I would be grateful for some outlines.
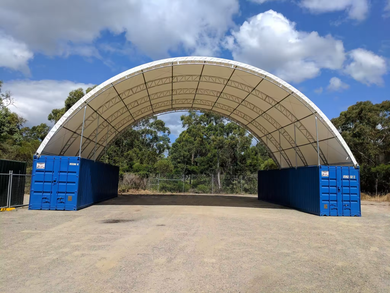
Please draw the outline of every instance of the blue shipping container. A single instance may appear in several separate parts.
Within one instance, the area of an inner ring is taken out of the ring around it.
[[[117,197],[118,193],[119,167],[93,161],[78,157],[56,156],[42,156],[38,158],[34,156],[30,195],[29,209],[36,210],[77,210],[96,203]]]
[[[314,166],[310,167],[305,167],[276,170],[258,171],[258,199],[271,202],[306,212],[322,216],[361,216],[360,191],[360,168],[335,166]]]

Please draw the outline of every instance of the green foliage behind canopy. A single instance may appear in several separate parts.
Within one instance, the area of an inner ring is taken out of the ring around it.
[[[91,91],[92,89],[96,87],[97,86],[95,86],[87,88],[86,92],[84,94],[84,90],[81,88],[79,88],[70,92],[66,100],[65,99],[65,104],[63,108],[59,109],[53,109],[51,113],[48,116],[48,120],[54,123],[57,123],[60,118],[79,100],[87,93]]]
[[[378,104],[374,104],[369,100],[364,102],[359,102],[349,107],[347,111],[342,112],[339,117],[332,119],[332,122],[339,131],[351,149],[358,162],[361,166],[361,186],[363,191],[374,193],[390,193],[390,187],[389,185],[390,177],[390,101],[384,101]]]
[[[12,98],[10,93],[2,93],[1,90],[2,82],[0,82],[0,158],[14,160],[26,161],[26,162],[31,163],[34,154],[43,138],[47,135],[49,128],[46,124],[43,123],[37,126],[31,128],[22,126],[26,123],[26,120],[17,114],[9,110],[8,106],[12,104]]]
[[[164,158],[164,154],[170,149],[170,138],[169,140],[170,131],[162,120],[152,117],[152,118],[143,120],[136,125],[126,130],[121,137],[115,140],[108,148],[105,155],[104,153],[102,160],[111,164],[118,165],[120,168],[121,173],[132,172],[145,176],[151,173],[155,173],[155,164],[160,160]]]
[[[239,175],[256,173],[269,158],[265,149],[261,144],[253,145],[253,136],[249,134],[241,127],[235,123],[228,121],[220,115],[208,113],[201,113],[191,110],[188,114],[181,116],[182,125],[185,129],[172,145],[169,156],[173,163],[176,172],[187,175],[190,174],[214,174],[218,175],[222,174]]]

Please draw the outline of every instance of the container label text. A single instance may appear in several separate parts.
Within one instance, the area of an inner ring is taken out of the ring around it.
[[[37,163],[36,165],[36,169],[45,169],[45,163]]]
[[[329,171],[323,171],[321,172],[322,176],[323,177],[329,177]]]

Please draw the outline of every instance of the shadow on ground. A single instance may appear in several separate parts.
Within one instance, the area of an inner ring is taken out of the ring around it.
[[[278,205],[258,200],[257,197],[252,196],[230,195],[188,195],[180,194],[168,195],[162,194],[156,195],[150,194],[144,195],[128,194],[126,195],[120,195],[116,198],[100,203],[99,205],[155,205],[153,206],[163,205],[198,206],[209,206],[232,207],[264,208],[269,209],[288,209],[288,208]]]

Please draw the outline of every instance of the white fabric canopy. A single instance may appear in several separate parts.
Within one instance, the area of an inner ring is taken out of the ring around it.
[[[37,151],[37,155],[80,156],[91,159],[99,158],[103,154],[104,149],[128,127],[142,119],[165,112],[192,109],[217,113],[237,123],[245,128],[264,144],[275,161],[282,168],[317,165],[319,160],[322,165],[358,165],[348,146],[328,118],[305,96],[295,88],[273,75],[258,68],[234,61],[216,58],[202,57],[180,57],[151,62],[126,71],[106,81],[87,94],[65,113],[48,134]]]

